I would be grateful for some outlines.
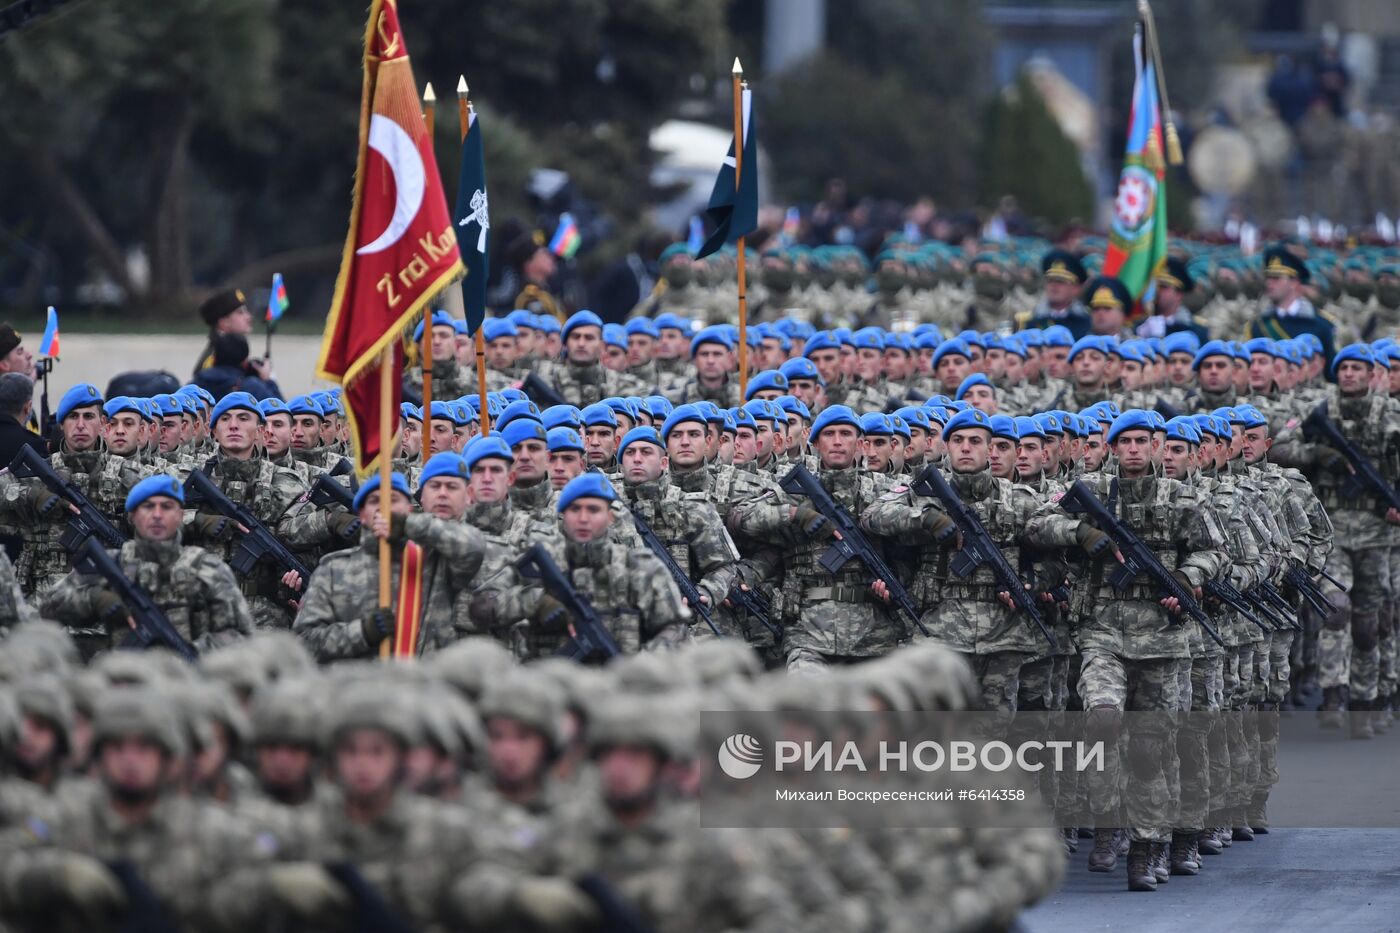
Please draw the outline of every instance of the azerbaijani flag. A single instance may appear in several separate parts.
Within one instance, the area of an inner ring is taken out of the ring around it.
[[[274,273],[265,321],[271,325],[275,325],[289,306],[289,301],[281,273]]]
[[[572,259],[577,252],[581,243],[581,236],[575,221],[570,212],[564,212],[560,217],[558,225],[548,247],[557,256],[564,259]]]
[[[1116,195],[1108,248],[1103,267],[1103,274],[1117,277],[1134,297],[1138,314],[1150,302],[1155,292],[1156,273],[1165,265],[1168,237],[1165,181],[1166,169],[1163,129],[1156,70],[1145,52],[1143,24],[1139,21],[1134,36],[1135,76],[1132,107],[1124,162]]]
[[[58,317],[55,307],[49,306],[47,310],[45,330],[41,339],[38,353],[40,357],[57,358],[60,352],[60,339]]]

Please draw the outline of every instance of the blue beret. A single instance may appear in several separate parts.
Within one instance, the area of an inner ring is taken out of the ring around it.
[[[469,410],[465,415],[460,406],[441,400],[434,400],[430,403],[429,420],[445,420],[450,421],[456,426],[463,426],[471,423],[472,419]]]
[[[724,412],[717,404],[712,401],[706,400],[700,400],[693,403],[694,407],[704,415],[708,423],[722,424],[725,420],[725,416]]]
[[[1320,339],[1316,334],[1310,333],[1304,333],[1293,339],[1305,345],[1315,353],[1320,353],[1324,350]]]
[[[287,405],[283,400],[274,397],[262,400],[259,403],[260,410],[265,418],[275,414],[290,414]]]
[[[783,362],[778,371],[790,384],[792,380],[797,379],[815,380],[825,386],[825,382],[821,378],[815,364],[809,359],[805,357],[800,357]]]
[[[973,373],[965,378],[956,390],[955,397],[961,400],[971,388],[975,386],[986,386],[994,390],[994,387],[986,375],[979,373]]]
[[[547,432],[547,443],[550,452],[565,450],[574,450],[584,454],[585,448],[578,432],[572,428],[566,427],[556,427]]]
[[[941,360],[950,355],[959,355],[971,361],[972,357],[971,349],[965,341],[959,338],[952,338],[941,343],[935,351],[932,360],[932,366],[936,369]]]
[[[558,427],[569,427],[579,431],[583,425],[580,408],[572,405],[564,404],[548,407],[541,412],[541,420],[546,428],[551,430]]]
[[[884,346],[883,331],[877,327],[864,327],[852,333],[852,343],[858,349],[868,349],[883,350]]]
[[[1072,347],[1074,340],[1072,333],[1066,326],[1057,324],[1043,329],[1041,336],[1042,346],[1055,347]]]
[[[991,435],[1015,441],[1019,440],[1019,435],[1014,418],[1006,415],[997,414],[990,417]]]
[[[951,414],[947,409],[940,405],[926,404],[921,408],[927,415],[929,419],[931,427],[936,431],[940,432],[947,419]]]
[[[552,315],[546,313],[531,315],[529,319],[530,325],[523,325],[519,322],[516,322],[517,329],[523,326],[532,326],[537,331],[548,334],[560,333],[562,328],[558,320]]]
[[[789,387],[788,378],[779,370],[764,370],[753,376],[749,381],[746,388],[745,397],[746,401],[752,400],[758,391],[775,390],[785,393]]]
[[[621,325],[609,323],[604,325],[603,330],[603,337],[604,343],[613,346],[619,347],[625,350],[627,347],[627,336],[625,331]]]
[[[861,433],[868,435],[875,435],[888,436],[894,434],[894,426],[890,417],[884,413],[870,412],[861,416]]]
[[[1041,428],[1048,438],[1051,435],[1062,436],[1065,432],[1067,426],[1061,416],[1054,412],[1043,412],[1032,416],[1035,421]]]
[[[319,401],[309,395],[300,395],[294,397],[287,402],[287,411],[293,415],[313,415],[323,418],[325,414]]]
[[[512,448],[528,440],[547,441],[547,433],[543,425],[539,420],[529,417],[520,417],[513,420],[500,431],[502,439]]]
[[[1185,353],[1194,356],[1200,348],[1199,338],[1193,331],[1179,331],[1166,335],[1162,340],[1162,352],[1168,356],[1174,353]]]
[[[201,386],[193,384],[189,384],[176,391],[182,394],[192,395],[200,400],[205,407],[211,408],[217,401],[211,392]]]
[[[472,336],[472,332],[468,323],[464,320],[458,320],[454,319],[453,323],[453,327],[456,334],[462,336]]]
[[[1201,413],[1190,416],[1202,438],[1205,434],[1209,434],[1218,439],[1222,436],[1220,432],[1220,427],[1216,418],[1212,415]]]
[[[861,422],[853,411],[847,405],[833,405],[827,407],[817,414],[811,426],[809,437],[814,441],[824,429],[836,425],[848,425],[855,428],[858,432],[862,430]]]
[[[500,390],[496,393],[505,405],[518,401],[529,400],[529,396],[523,390],[512,387],[507,387]]]
[[[453,414],[454,423],[464,426],[479,420],[479,416],[475,407],[460,400],[450,401],[446,404]],[[492,403],[488,399],[488,408],[492,407]],[[499,412],[492,412],[493,416]]]
[[[1240,420],[1235,408],[1230,406],[1226,406],[1215,409],[1211,413],[1212,415],[1224,421],[1225,423],[1233,425],[1236,421]]]
[[[257,401],[250,393],[242,391],[228,393],[213,409],[210,417],[211,423],[216,423],[225,414],[234,410],[247,410],[254,414],[259,421],[265,420]]]
[[[576,500],[587,497],[600,498],[610,502],[618,498],[612,486],[602,474],[590,471],[573,478],[561,489],[557,505],[557,511],[562,513]]]
[[[1232,358],[1236,355],[1231,347],[1223,340],[1210,340],[1199,348],[1194,357],[1192,366],[1193,370],[1198,369],[1203,361],[1210,356],[1224,356]]]
[[[514,458],[509,445],[502,437],[489,435],[476,437],[467,445],[462,454],[469,469],[474,468],[480,460],[488,458],[501,458],[513,464]]]
[[[1176,440],[1195,445],[1200,443],[1201,437],[1193,417],[1189,416],[1178,416],[1166,421],[1166,440]]]
[[[352,503],[354,511],[358,512],[364,505],[370,493],[380,490],[381,484],[380,474],[376,471],[361,485],[355,495]],[[390,483],[391,491],[396,491],[411,499],[412,494],[407,481],[403,474],[396,472],[391,474]]]
[[[1072,347],[1068,356],[1068,360],[1072,361],[1079,353],[1088,350],[1096,351],[1107,355],[1109,348],[1102,337],[1097,335],[1086,335],[1075,342]]]
[[[641,419],[638,405],[629,398],[617,397],[610,397],[603,400],[602,404],[609,406],[617,416],[629,418],[634,424]]]
[[[968,408],[952,416],[945,425],[942,434],[944,441],[948,440],[955,431],[975,428],[979,428],[991,431],[991,419],[983,412],[974,408]]]
[[[727,331],[722,325],[712,325],[701,330],[692,338],[689,352],[692,357],[697,353],[699,347],[707,343],[712,343],[720,345],[727,349],[733,350],[734,344]]]
[[[1030,328],[1019,332],[1016,335],[1027,348],[1033,347],[1039,348],[1045,345],[1045,331],[1037,328]]]
[[[697,406],[686,404],[675,407],[665,420],[660,432],[663,439],[669,438],[669,434],[676,425],[686,422],[696,422],[704,426],[708,422],[705,415]]]
[[[665,446],[660,436],[654,427],[646,426],[639,426],[631,429],[624,435],[617,448],[617,456],[620,460],[625,449],[631,444],[641,442],[650,443],[661,449],[665,454]]]
[[[181,395],[177,394],[173,396],[182,407],[184,412],[197,418],[205,413],[205,407],[203,402],[199,396],[192,393]]]
[[[665,264],[670,260],[677,257],[682,257],[691,258],[691,253],[687,244],[683,242],[674,242],[663,249],[658,259],[659,264]]]
[[[422,421],[422,412],[420,408],[412,403],[408,402],[402,402],[400,407],[401,413],[401,418],[408,420],[413,420]]]
[[[689,333],[691,330],[690,321],[668,311],[657,316],[653,322],[658,332],[665,329],[672,329],[681,331],[683,333]]]
[[[652,417],[653,421],[662,421],[671,413],[675,406],[670,400],[660,395],[647,396],[644,402],[644,409]]]
[[[444,326],[455,328],[454,319],[444,310],[439,309],[433,311],[431,317],[433,327]],[[424,323],[421,319],[416,326],[414,332],[414,338],[415,342],[421,342],[423,335]]]
[[[140,406],[137,399],[126,396],[116,396],[104,403],[101,410],[105,416],[110,418],[121,412],[132,412],[144,418],[145,412]]]
[[[581,412],[581,420],[584,426],[588,427],[604,425],[616,428],[618,424],[616,415],[613,408],[606,403],[600,402],[585,407]]]
[[[183,489],[178,480],[168,474],[161,473],[145,478],[134,485],[125,499],[125,511],[131,512],[148,499],[157,496],[163,496],[171,498],[183,505],[185,501]]]
[[[499,430],[504,430],[507,426],[518,418],[528,418],[539,420],[541,416],[540,410],[535,403],[527,399],[519,401],[513,401],[506,405],[493,421],[493,427]]]
[[[1251,352],[1245,348],[1242,342],[1235,340],[1231,340],[1227,342],[1236,359],[1241,360],[1247,363],[1251,360]]]
[[[177,396],[169,394],[158,394],[151,399],[155,404],[160,415],[166,417],[180,416],[187,411],[182,404]]]
[[[828,349],[839,349],[840,343],[830,331],[821,330],[816,332],[805,341],[803,350],[804,356],[809,358],[816,351]]]
[[[1246,430],[1268,425],[1267,419],[1254,405],[1248,404],[1235,405],[1235,411],[1243,426]]]
[[[418,486],[420,490],[424,487],[429,480],[441,477],[452,477],[467,481],[470,475],[470,470],[466,460],[458,453],[450,451],[444,451],[430,457],[424,466],[418,478]]]
[[[562,328],[562,338],[566,340],[571,332],[576,328],[582,326],[595,326],[602,330],[603,322],[597,314],[590,310],[580,310],[568,318]]]
[[[922,350],[926,349],[935,350],[943,341],[941,332],[936,328],[915,334],[913,341],[913,346],[917,349]]]
[[[656,324],[646,316],[638,316],[627,321],[624,330],[626,336],[643,335],[655,338],[659,338],[659,330]]]
[[[1341,363],[1349,360],[1361,362],[1371,366],[1375,366],[1375,356],[1370,346],[1366,344],[1355,343],[1344,347],[1339,350],[1333,360],[1330,373],[1335,377]]]
[[[1117,403],[1111,400],[1106,400],[1090,406],[1080,413],[1103,424],[1111,424],[1122,412]]]
[[[1023,359],[1027,358],[1029,354],[1025,342],[1020,335],[1009,335],[1001,339],[1001,343],[1004,350],[1008,353],[1014,354]]]
[[[519,335],[515,324],[508,319],[502,318],[486,318],[482,323],[483,340],[488,343],[502,337],[515,337]]]
[[[1033,417],[1025,416],[1019,416],[1014,419],[1017,439],[1022,440],[1029,437],[1035,437],[1044,440],[1048,438],[1044,430]]]
[[[805,422],[810,422],[812,417],[808,408],[801,400],[789,395],[783,395],[776,401],[784,412],[790,416],[795,415],[801,417]],[[1400,347],[1396,347],[1396,352],[1400,353]]]
[[[854,349],[854,333],[850,328],[840,327],[831,330],[832,337],[837,341],[838,347],[843,346],[852,346]]]
[[[753,399],[741,407],[756,420],[767,420],[774,423],[781,422],[786,423],[786,416],[782,409],[775,401],[758,399]]]
[[[740,428],[746,427],[757,433],[757,423],[751,413],[741,408],[736,408],[728,411],[727,425],[730,430],[736,432]]]
[[[1125,341],[1118,345],[1116,351],[1123,360],[1144,364],[1146,361],[1143,351],[1143,344],[1137,340]]]
[[[514,309],[505,315],[503,319],[508,321],[518,329],[522,327],[533,330],[537,329],[536,315],[526,309]]]
[[[888,415],[895,433],[903,437],[906,441],[912,439],[912,432],[908,423],[902,417],[897,414]]]
[[[69,389],[61,398],[56,411],[56,417],[60,423],[70,414],[77,409],[92,406],[101,406],[103,402],[102,395],[96,387],[89,383],[80,383]]]
[[[910,406],[906,406],[898,409],[895,413],[911,428],[920,428],[931,433],[933,429],[926,411],[922,408]]]
[[[1156,428],[1151,417],[1151,413],[1141,409],[1130,409],[1114,420],[1107,434],[1107,442],[1111,444],[1125,431],[1138,430],[1153,432]]]
[[[970,409],[974,406],[963,400],[950,401],[945,407],[953,414]]]

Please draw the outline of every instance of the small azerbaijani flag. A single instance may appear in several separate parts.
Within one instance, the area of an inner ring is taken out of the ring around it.
[[[55,307],[48,306],[45,329],[40,342],[39,351],[40,357],[57,358],[60,352],[60,338],[57,312]]]
[[[572,259],[577,252],[581,244],[581,237],[576,223],[570,212],[564,212],[560,217],[557,228],[547,248],[557,256],[564,259]]]
[[[275,325],[283,314],[288,308],[290,303],[281,273],[274,273],[265,320],[269,325]]]
[[[790,246],[796,243],[801,228],[801,217],[799,209],[794,206],[786,209],[781,235],[784,244]]]

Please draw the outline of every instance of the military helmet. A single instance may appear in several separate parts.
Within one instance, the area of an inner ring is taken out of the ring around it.
[[[701,684],[709,686],[734,678],[751,679],[760,675],[764,669],[762,660],[748,643],[738,639],[718,638],[702,638],[692,640],[686,643],[680,654],[684,664],[695,672]]]
[[[401,691],[388,684],[355,682],[353,695],[342,694],[333,700],[334,713],[330,716],[330,725],[325,746],[332,749],[347,732],[359,729],[370,729],[383,731],[393,736],[406,748],[419,744],[422,738],[420,725],[412,707]]]
[[[519,722],[537,730],[544,735],[551,749],[558,750],[563,740],[564,718],[567,704],[565,691],[559,686],[536,673],[522,669],[493,680],[481,696],[477,708],[482,720],[499,717]]]
[[[0,689],[0,755],[13,749],[19,741],[21,719],[19,707],[13,696],[9,691]]]
[[[164,680],[163,672],[148,652],[122,651],[111,651],[99,655],[92,663],[91,668],[102,674],[109,684],[116,686],[152,686]]]
[[[11,629],[5,643],[6,653],[24,648],[29,655],[30,670],[61,673],[81,665],[82,658],[69,633],[61,626],[46,620],[37,620],[20,624]]]
[[[95,750],[108,740],[129,737],[142,737],[157,744],[173,757],[184,756],[186,749],[181,723],[175,711],[177,701],[150,686],[130,686],[110,691],[97,711],[93,727],[93,741]]]
[[[649,747],[665,758],[674,757],[676,744],[670,732],[676,728],[672,721],[673,717],[663,714],[665,705],[655,696],[619,693],[601,699],[593,707],[588,729],[588,744],[595,753],[610,747],[621,745]]]
[[[72,746],[71,742],[74,723],[74,713],[72,700],[62,681],[51,675],[37,675],[24,679],[15,685],[14,696],[22,713],[42,720],[50,724],[58,734],[61,745],[59,754],[64,755]]]
[[[265,687],[257,692],[251,710],[252,743],[256,745],[276,743],[307,747],[314,751],[319,749],[322,736],[319,722],[321,710],[315,694],[305,682],[285,681]]]
[[[228,736],[231,756],[237,756],[241,748],[245,746],[250,737],[251,728],[247,717],[231,689],[223,684],[206,682],[183,694],[188,700],[188,708],[197,710],[198,714],[210,723],[222,724]]]
[[[260,658],[266,680],[274,682],[311,673],[316,670],[316,663],[302,640],[286,630],[258,630],[245,642]]]
[[[464,639],[435,654],[429,664],[435,674],[470,700],[475,701],[481,697],[489,681],[502,674],[510,671],[516,666],[514,656],[496,640],[488,637]]]
[[[202,656],[199,662],[200,671],[209,679],[225,684],[239,696],[245,698],[253,696],[266,681],[266,672],[264,664],[260,662],[260,652],[254,641],[249,640],[221,647]]]

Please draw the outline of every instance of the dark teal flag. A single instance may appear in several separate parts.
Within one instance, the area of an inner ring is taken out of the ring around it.
[[[725,243],[732,243],[756,230],[758,213],[758,174],[756,129],[751,101],[751,91],[746,88],[741,94],[743,140],[742,145],[743,156],[737,191],[735,183],[735,143],[732,141],[706,208],[706,213],[715,225],[714,231],[696,255],[699,259],[718,251]]]
[[[480,120],[474,110],[470,112],[468,133],[463,140],[458,193],[454,216],[460,253],[467,272],[462,284],[466,321],[471,335],[481,326],[485,315],[488,268],[488,236],[490,224]]]

